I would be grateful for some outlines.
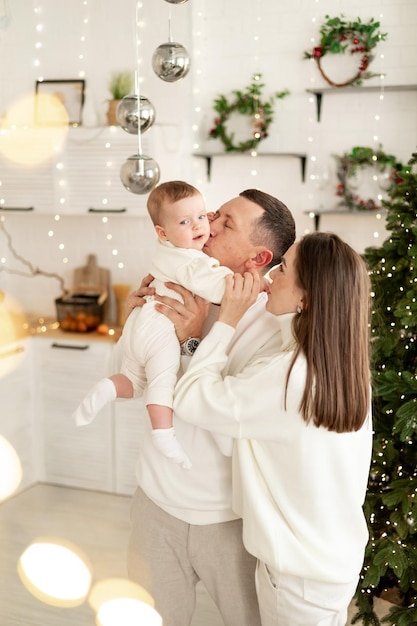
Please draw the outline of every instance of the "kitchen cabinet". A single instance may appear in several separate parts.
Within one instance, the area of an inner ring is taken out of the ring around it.
[[[0,433],[13,447],[19,457],[22,469],[22,480],[17,490],[18,493],[36,482],[38,460],[37,455],[35,419],[33,399],[34,395],[34,373],[33,346],[30,339],[23,339],[2,347],[0,351],[0,363],[1,367],[0,386],[1,409],[0,414]]]
[[[83,340],[79,341],[43,338],[35,338],[36,356],[39,391],[36,410],[39,430],[41,434],[39,445],[42,462],[39,480],[67,486],[86,488],[110,492],[114,490],[113,466],[112,417],[112,408],[110,404],[102,410],[91,424],[78,428],[73,421],[72,414],[80,401],[92,385],[108,373],[108,365],[112,346],[107,342]]]
[[[91,386],[101,378],[110,374],[111,359],[115,344],[105,339],[92,339],[85,337],[64,339],[61,332],[57,338],[42,336],[31,337],[19,342],[19,346],[10,345],[0,351],[0,362],[3,366],[0,382],[1,409],[0,416],[0,432],[16,450],[22,464],[23,476],[19,491],[37,482],[45,482],[60,485],[130,495],[136,490],[135,467],[139,451],[139,441],[148,415],[142,399],[126,400],[116,400],[105,407],[88,426],[78,427],[73,422],[72,413]],[[5,358],[11,358],[17,367],[5,369]]]
[[[146,214],[146,196],[133,194],[125,189],[120,179],[120,168],[127,159],[138,152],[137,136],[129,134],[114,125],[93,128],[69,127],[67,137],[60,147],[49,154],[41,154],[47,143],[43,141],[43,128],[31,129],[31,140],[39,149],[40,163],[21,162],[9,159],[0,152],[0,211],[34,211],[41,214],[80,215],[90,213],[121,213]],[[154,155],[154,143],[152,130],[142,136],[142,150],[144,154]],[[26,149],[23,142],[22,151]]]

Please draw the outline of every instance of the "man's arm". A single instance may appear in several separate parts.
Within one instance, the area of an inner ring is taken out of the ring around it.
[[[145,303],[145,296],[150,295],[154,295],[157,302],[155,308],[169,319],[173,324],[180,344],[184,342],[190,337],[201,338],[203,325],[208,313],[210,303],[198,296],[194,296],[190,291],[174,283],[167,282],[166,286],[179,294],[183,298],[184,303],[167,296],[159,296],[155,295],[155,290],[149,286],[153,279],[152,275],[147,275],[142,281],[140,287],[129,295],[127,299],[127,309],[129,314],[137,306],[142,307]]]

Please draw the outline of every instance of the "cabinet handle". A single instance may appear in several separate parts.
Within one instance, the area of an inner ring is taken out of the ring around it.
[[[10,207],[2,206],[1,205],[0,210],[7,211],[34,211],[34,207]]]
[[[89,347],[89,345],[77,346],[78,345],[62,344],[54,342],[51,345],[52,348],[63,349],[82,350],[87,350]]]
[[[93,213],[122,213],[126,212],[127,208],[111,209],[108,208],[104,209],[97,209],[93,207],[88,208],[88,212]]]

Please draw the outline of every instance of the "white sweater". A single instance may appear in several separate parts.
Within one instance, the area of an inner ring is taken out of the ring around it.
[[[212,303],[219,304],[223,298],[225,287],[225,276],[234,274],[229,268],[220,265],[218,260],[209,256],[200,250],[174,247],[172,243],[158,239],[150,268],[150,272],[155,278],[151,285],[159,295],[168,295],[179,300],[183,300],[178,293],[167,288],[164,283],[170,281],[178,284]]]
[[[145,432],[140,441],[140,447],[136,469],[138,483],[147,495],[151,499],[164,510],[179,519],[192,524],[205,525],[237,519],[238,515],[232,509],[232,470],[231,457],[222,454],[211,433],[179,419],[174,414],[174,423],[177,436],[193,463],[192,470],[185,470],[160,454],[152,444],[150,421],[145,419]],[[233,375],[252,360],[257,354],[267,356],[278,351],[281,344],[281,335],[277,318],[265,312],[265,294],[261,294],[256,302],[247,312],[240,322],[227,351],[229,356],[225,371]],[[201,415],[200,398],[192,403],[190,409],[197,421]],[[218,307],[212,306],[211,314],[217,319]],[[200,345],[195,354],[190,361],[194,360],[200,349]]]
[[[283,348],[273,356],[260,356],[248,364],[245,370],[236,376],[225,376],[223,370],[227,358],[226,347],[234,336],[234,329],[218,321],[200,345],[188,369],[177,385],[174,409],[181,418],[206,429],[236,438],[233,455],[233,510],[243,518],[245,547],[256,557],[279,572],[319,581],[339,583],[354,581],[360,571],[368,535],[362,508],[365,495],[371,458],[372,430],[370,415],[359,432],[339,434],[305,423],[298,410],[305,382],[306,364],[302,355],[297,360],[289,381],[286,411],[284,407],[284,393],[287,370],[293,355],[294,343],[291,331],[292,314],[275,318],[281,323]]]

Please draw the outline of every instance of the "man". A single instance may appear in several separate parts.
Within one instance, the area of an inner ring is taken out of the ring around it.
[[[226,626],[261,626],[254,582],[256,560],[245,551],[242,541],[242,525],[231,507],[232,486],[231,457],[226,455],[228,442],[179,420],[175,420],[177,436],[192,461],[192,469],[187,471],[169,461],[156,452],[150,441],[150,424],[140,444],[137,472],[139,487],[133,497],[131,518],[132,528],[128,554],[128,569],[130,578],[147,589],[155,599],[155,607],[162,616],[165,626],[189,626],[195,606],[195,586],[201,579],[216,604]],[[294,219],[286,206],[275,198],[257,190],[247,190],[220,207],[211,222],[211,236],[203,250],[237,273],[255,269],[263,274],[276,264],[295,239]],[[277,319],[265,312],[265,294],[260,294],[257,301],[248,311],[239,324],[229,351],[227,373],[236,374],[254,358],[276,351],[281,342]],[[216,318],[216,307],[212,306],[202,332],[202,325],[207,313],[207,305],[178,285],[175,289],[184,297],[184,304],[169,298],[157,297],[165,306],[157,306],[174,324],[179,339],[186,349],[195,348],[197,342],[188,342],[188,338],[201,338]],[[147,277],[135,296],[143,296],[151,292],[145,287],[149,282]],[[131,298],[130,305],[140,304],[141,300]]]

